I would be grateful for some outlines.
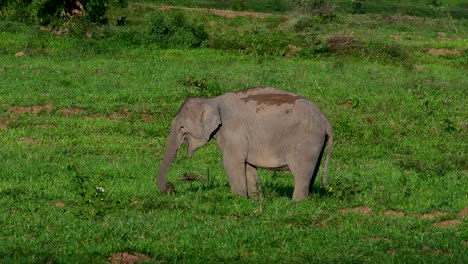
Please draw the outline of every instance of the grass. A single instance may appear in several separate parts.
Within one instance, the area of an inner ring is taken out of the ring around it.
[[[467,216],[466,99],[468,83],[466,76],[466,22],[456,20],[458,32],[444,19],[421,19],[386,21],[385,16],[369,15],[350,16],[342,15],[335,22],[318,25],[317,38],[326,41],[327,37],[347,30],[353,32],[353,38],[366,47],[366,51],[353,50],[348,54],[323,53],[288,57],[211,48],[189,49],[159,49],[151,45],[127,42],[120,38],[55,36],[26,25],[2,21],[0,36],[0,242],[0,263],[106,263],[114,253],[121,252],[146,255],[150,263],[272,262],[276,263],[331,262],[388,262],[463,263],[467,261]],[[330,119],[335,131],[335,146],[330,171],[331,193],[315,189],[312,198],[300,203],[291,201],[293,178],[287,173],[262,170],[260,176],[265,198],[261,200],[239,198],[230,193],[216,146],[212,142],[188,160],[185,147],[181,149],[169,173],[169,180],[175,184],[176,191],[171,195],[159,194],[155,184],[155,174],[162,156],[170,123],[185,97],[200,94],[217,94],[258,85],[267,85],[298,93],[316,102]],[[228,19],[212,16],[202,20],[208,31],[241,32],[254,25],[270,30],[279,30],[293,39],[299,37],[286,26],[296,18],[289,18],[277,27],[268,27],[274,20],[246,18]],[[143,7],[132,5],[127,11],[129,23],[124,29],[110,25],[110,32],[135,31],[149,19],[148,9],[137,18],[132,11]],[[460,54],[434,56],[427,52],[429,48],[458,49]],[[186,12],[187,16],[199,19],[197,12]],[[15,57],[18,51],[25,51],[27,56]],[[186,175],[195,175],[194,181],[188,181]],[[437,32],[445,32],[446,37],[440,37]]]

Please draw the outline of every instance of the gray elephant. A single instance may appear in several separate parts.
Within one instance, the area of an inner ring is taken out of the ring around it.
[[[324,115],[314,103],[300,96],[268,87],[258,87],[230,93],[211,98],[189,98],[184,102],[173,121],[164,156],[157,177],[157,183],[160,190],[165,193],[169,185],[166,180],[169,168],[180,146],[185,140],[188,144],[188,156],[191,157],[195,150],[204,145],[213,138],[222,152],[223,163],[232,192],[239,195],[249,197],[260,195],[257,171],[257,167],[272,169],[288,170],[292,172],[295,182],[293,196],[293,200],[303,200],[308,197],[309,189],[313,185],[325,147],[327,151],[321,183],[322,188],[327,186],[327,169],[331,154],[333,142],[332,128]]]

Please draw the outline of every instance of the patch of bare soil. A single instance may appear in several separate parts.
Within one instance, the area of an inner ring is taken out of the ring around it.
[[[55,126],[57,125],[53,124],[47,123],[49,124],[44,124],[39,126],[40,128],[47,129],[53,129],[57,127]]]
[[[65,205],[63,202],[59,201],[58,201],[53,205],[58,208],[62,208],[66,206]]]
[[[290,44],[287,46],[288,50],[285,55],[285,57],[291,57],[293,56],[302,50],[303,49],[292,44]]]
[[[383,237],[371,237],[366,239],[377,242],[383,241],[388,242],[390,241],[390,239]]]
[[[406,214],[402,211],[389,209],[390,210],[387,210],[381,213],[383,214],[383,215],[391,217],[404,217],[405,215]]]
[[[465,208],[461,210],[458,214],[459,216],[464,217],[468,216],[468,207],[465,207]]]
[[[0,121],[0,130],[7,129],[9,124],[9,122],[7,121]]]
[[[46,105],[36,105],[28,107],[13,107],[7,110],[8,113],[19,114],[30,114],[37,115],[43,112],[50,113],[56,108],[53,105],[49,104]]]
[[[438,255],[448,255],[449,253],[448,251],[436,249],[435,250],[430,248],[427,246],[423,245],[421,248],[421,251],[428,253],[430,253]]]
[[[420,214],[416,214],[416,217],[426,219],[432,219],[440,217],[446,215],[446,212],[442,211],[435,211],[435,212]]]
[[[64,108],[57,111],[63,116],[67,117],[81,115],[85,113],[86,111],[86,110],[79,108]]]
[[[370,215],[368,214],[372,213],[372,209],[366,206],[359,206],[361,207],[348,208],[344,208],[339,210],[340,213],[345,214],[352,213],[356,213],[364,215]]]
[[[161,6],[157,9],[165,11],[166,10],[179,9],[187,11],[197,11],[216,15],[228,18],[231,18],[239,16],[263,19],[267,17],[273,15],[269,13],[249,12],[243,12],[228,10],[215,9],[201,8],[190,8],[186,7],[168,6]]]
[[[446,220],[438,222],[433,224],[434,227],[446,228],[450,227],[454,227],[462,223],[460,220],[454,219],[448,219],[450,220]]]
[[[133,264],[148,260],[151,258],[147,256],[142,254],[135,254],[124,252],[120,252],[118,253],[113,253],[109,258],[110,263],[115,264]]]
[[[33,138],[27,137],[21,137],[18,141],[18,143],[28,145],[32,145],[36,143],[36,142]]]
[[[93,120],[98,118],[102,118],[104,116],[101,114],[97,113],[95,114],[89,115],[84,117],[85,120]]]
[[[112,114],[108,115],[108,118],[112,120],[118,120],[122,119],[129,118],[132,114],[130,110],[126,108],[122,109],[118,112],[110,113]]]
[[[153,117],[153,116],[149,114],[143,113],[141,117],[141,120],[144,122],[148,122],[148,123],[152,122],[154,118]]]
[[[384,21],[389,24],[415,24],[418,20],[418,18],[417,17],[405,15],[398,14],[396,15],[392,15],[385,18]]]
[[[27,56],[26,52],[22,51],[18,52],[15,54],[15,58],[16,56],[18,58]]]
[[[432,48],[428,50],[428,53],[435,56],[446,55],[457,55],[461,53],[461,51],[457,49],[452,49],[436,48]]]

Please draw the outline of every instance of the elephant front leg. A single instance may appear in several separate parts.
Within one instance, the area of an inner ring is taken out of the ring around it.
[[[223,153],[223,161],[225,172],[227,175],[228,180],[230,185],[231,191],[235,194],[246,197],[248,196],[247,181],[246,174],[246,170],[245,166],[246,166],[245,160],[226,153]]]

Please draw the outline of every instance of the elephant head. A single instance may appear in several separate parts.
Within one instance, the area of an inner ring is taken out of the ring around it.
[[[182,105],[172,123],[170,132],[163,159],[160,166],[157,178],[157,183],[161,192],[165,192],[167,187],[167,174],[170,166],[176,155],[179,148],[184,141],[188,143],[188,156],[191,157],[194,152],[200,147],[208,143],[208,142],[214,135],[221,124],[220,110],[218,104],[212,100],[200,98],[189,98]]]

